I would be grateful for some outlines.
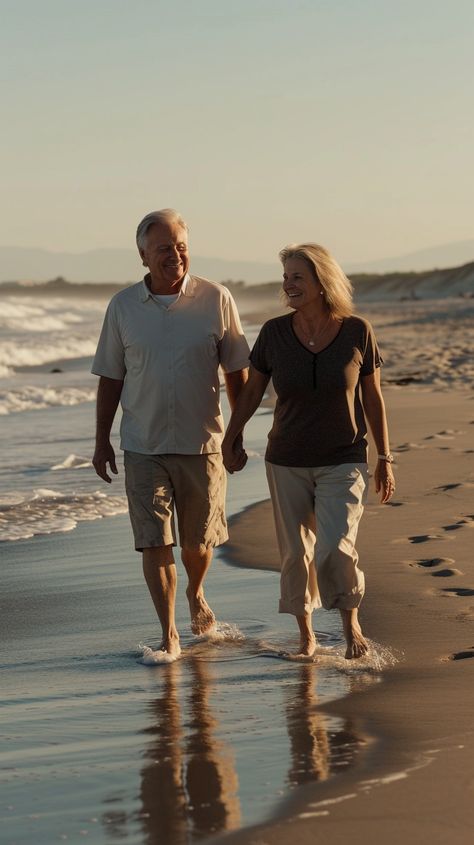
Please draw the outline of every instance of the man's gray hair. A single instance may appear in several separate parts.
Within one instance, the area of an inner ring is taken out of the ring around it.
[[[159,224],[176,223],[188,232],[188,227],[182,216],[177,210],[170,208],[166,208],[160,210],[154,211],[147,214],[138,225],[136,235],[136,242],[139,249],[146,249],[146,237],[148,229],[155,224]]]

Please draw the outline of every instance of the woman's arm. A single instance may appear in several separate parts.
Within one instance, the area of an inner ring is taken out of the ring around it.
[[[223,460],[227,470],[231,473],[242,469],[246,461],[246,455],[241,448],[235,448],[237,439],[241,434],[245,425],[259,406],[269,381],[271,377],[260,372],[250,365],[248,380],[241,390],[239,394],[230,419],[222,445]]]
[[[389,437],[385,406],[380,385],[380,368],[376,368],[373,374],[365,376],[361,379],[362,398],[365,415],[374,439],[378,455],[389,455]],[[391,464],[389,461],[378,458],[374,476],[376,492],[381,491],[381,502],[385,503],[389,501],[395,490],[395,482]]]

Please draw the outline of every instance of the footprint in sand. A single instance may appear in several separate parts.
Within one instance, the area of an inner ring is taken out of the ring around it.
[[[427,440],[439,439],[452,440],[454,439],[456,435],[465,433],[459,430],[446,429],[431,435],[426,436],[424,439]]]
[[[408,540],[413,544],[417,544],[427,542],[431,540],[440,540],[445,539],[442,535],[432,534],[425,534],[423,535],[408,536]]]
[[[456,562],[450,558],[433,558],[431,559],[422,559],[414,561],[407,561],[408,565],[417,568],[435,568],[437,570],[429,573],[432,577],[451,577],[455,575],[462,575],[463,573],[450,565]],[[444,568],[438,569],[436,568],[441,566]]]
[[[469,514],[457,521],[457,522],[442,526],[443,531],[449,533],[464,528],[474,528],[474,515]],[[439,534],[423,534],[421,535],[412,535],[407,538],[408,541],[413,544],[418,544],[427,542],[431,540],[442,540],[447,538]],[[391,542],[398,543],[405,542],[404,538],[398,538]],[[399,503],[391,503],[396,506]]]
[[[424,567],[428,568],[435,567],[442,565],[454,564],[454,559],[448,558],[432,558],[430,559],[422,559],[415,561],[406,561],[410,566],[417,567]]]
[[[466,527],[470,528],[474,528],[474,522],[469,518],[465,518],[467,519],[462,519],[455,523],[443,526],[442,527],[444,531],[455,531]]]
[[[426,446],[412,442],[407,442],[393,448],[393,453],[400,453],[412,450],[413,449],[425,449]]]
[[[440,485],[435,488],[437,490],[441,490],[445,492],[456,489],[464,485],[461,484],[463,483],[449,483],[451,484]]]
[[[474,658],[474,646],[465,650],[452,654],[450,658],[452,660],[456,660]]]
[[[458,588],[453,587],[451,588],[442,588],[442,592],[446,593],[449,595],[454,595],[460,597],[470,597],[474,596],[474,589],[458,587]]]
[[[460,488],[468,488],[470,489],[474,487],[474,483],[470,482],[460,482],[456,483],[450,483],[438,486],[434,488],[434,491],[450,492],[451,491],[456,490]]]

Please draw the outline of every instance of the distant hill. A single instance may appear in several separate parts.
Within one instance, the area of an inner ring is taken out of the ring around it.
[[[431,270],[422,272],[373,274],[352,274],[350,278],[354,285],[356,299],[398,300],[423,299],[439,299],[458,296],[469,298],[474,297],[474,261],[458,267]]]
[[[354,287],[354,299],[356,303],[372,301],[409,301],[458,297],[474,300],[474,262],[458,267],[417,273],[351,274],[350,278]],[[282,313],[286,310],[280,300],[281,281],[264,284],[247,286],[241,283],[236,283],[228,285],[238,303],[241,314],[251,321],[254,316],[257,320],[263,307],[269,317]]]
[[[419,250],[405,255],[373,261],[359,262],[342,262],[346,273],[376,273],[422,271],[437,268],[437,269],[454,267],[474,261],[474,239],[437,246]]]
[[[374,273],[354,274],[350,277],[354,287],[356,301],[383,301],[429,299],[440,299],[452,297],[474,298],[474,262],[458,267],[420,272],[378,274]],[[73,283],[59,277],[44,283],[35,284],[16,282],[7,282],[0,284],[0,294],[33,295],[37,293],[41,295],[99,297],[108,299],[125,285],[118,283]],[[282,310],[279,298],[281,287],[280,281],[249,285],[241,281],[226,281],[226,285],[230,289],[244,314],[255,312],[264,305],[276,313]]]
[[[138,254],[134,249],[98,249],[80,253],[56,253],[41,249],[6,247],[0,247],[0,281],[27,280],[42,282],[61,276],[73,282],[110,282],[123,283],[136,281],[142,277],[143,271]],[[418,251],[407,255],[375,261],[357,262],[341,261],[346,273],[374,273],[420,271],[436,268],[448,268],[474,261],[474,239]],[[257,284],[279,278],[281,271],[277,256],[272,264],[240,260],[236,261],[210,257],[193,256],[191,266],[192,272],[218,281],[233,280],[243,280],[248,284]]]
[[[9,247],[0,247],[0,282],[16,280],[25,280],[41,282],[58,277],[65,277],[72,282],[112,282],[123,283],[136,281],[143,277],[144,270],[140,262],[138,252],[131,249],[98,249],[82,253],[54,253],[46,250]],[[192,256],[191,270],[196,274],[220,281],[231,279],[255,283],[269,281],[278,274],[279,266],[277,258],[273,264],[269,264],[247,261],[229,261],[224,259],[199,257]]]

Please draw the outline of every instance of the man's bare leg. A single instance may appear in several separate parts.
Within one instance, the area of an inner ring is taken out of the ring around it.
[[[340,609],[344,633],[347,645],[347,649],[345,655],[345,659],[350,659],[359,658],[368,652],[368,644],[363,635],[361,627],[358,618],[358,608],[351,609]]]
[[[172,656],[178,657],[181,652],[178,633],[175,622],[175,607],[177,580],[176,570],[171,545],[170,546],[147,548],[143,550],[143,569],[146,582],[161,624],[163,636],[162,643],[160,648]]]
[[[188,585],[186,591],[190,609],[191,621],[191,629],[194,634],[201,635],[210,629],[215,622],[215,615],[205,600],[203,582],[212,560],[213,550],[208,548],[203,550],[182,548],[182,560],[188,576]]]

